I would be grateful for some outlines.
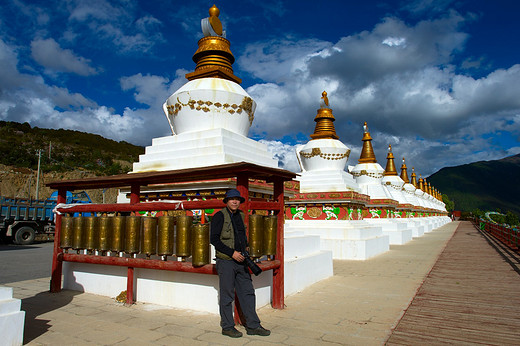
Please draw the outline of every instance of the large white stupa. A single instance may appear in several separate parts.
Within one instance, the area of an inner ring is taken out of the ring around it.
[[[133,166],[132,173],[201,167],[240,162],[248,162],[269,167],[278,167],[278,163],[268,151],[266,145],[247,137],[251,125],[254,119],[256,103],[240,85],[241,80],[233,74],[232,65],[235,59],[230,49],[230,43],[226,38],[220,21],[218,8],[214,5],[209,11],[210,17],[202,20],[203,38],[198,41],[198,49],[193,56],[196,67],[194,72],[186,74],[188,82],[170,96],[162,106],[170,126],[173,135],[153,139],[152,146],[146,147],[145,152]]]

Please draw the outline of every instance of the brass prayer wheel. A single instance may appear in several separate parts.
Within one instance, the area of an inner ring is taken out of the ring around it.
[[[66,249],[71,248],[73,245],[73,218],[71,217],[67,214],[66,214],[62,216],[61,220],[61,224],[60,243],[61,248]]]
[[[84,249],[85,247],[84,237],[83,226],[83,222],[84,218],[81,216],[76,216],[78,217],[73,217],[73,237],[72,248],[78,250]]]
[[[250,248],[249,253],[252,258],[258,258],[262,256],[264,248],[263,247],[264,228],[264,224],[263,215],[253,214],[249,216],[249,244]]]
[[[95,216],[84,217],[85,240],[85,248],[88,250],[94,250],[98,248],[99,232],[99,218]]]
[[[176,217],[176,231],[177,235],[176,242],[176,249],[175,254],[183,260],[191,255],[191,227],[193,223],[193,216],[181,215]]]
[[[123,216],[116,216],[112,218],[112,233],[111,246],[110,250],[118,253],[124,251],[124,242],[125,226],[125,222],[126,218]]]
[[[148,257],[157,253],[157,217],[142,217],[142,221],[141,223],[142,227],[141,242],[141,253],[145,254]]]
[[[124,251],[128,254],[134,254],[139,253],[140,237],[140,230],[141,216],[127,216],[125,224],[125,246]]]
[[[113,217],[103,216],[99,218],[99,231],[98,250],[104,252],[111,250],[112,241],[111,243],[112,233],[112,223]]]
[[[192,266],[202,266],[210,263],[210,231],[209,224],[197,224],[192,226]]]
[[[277,216],[271,215],[273,216],[266,216],[264,219],[264,254],[270,256],[275,255],[277,246],[277,232],[278,220]]]
[[[158,255],[163,256],[171,256],[173,253],[174,236],[175,222],[175,217],[166,215],[158,217]]]

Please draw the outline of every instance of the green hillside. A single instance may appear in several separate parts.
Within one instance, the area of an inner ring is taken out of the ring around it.
[[[444,194],[448,195],[450,199],[455,202],[455,210],[470,211],[477,209],[494,211],[498,209],[504,212],[511,211],[520,216],[520,154],[495,161],[482,161],[460,166],[443,168],[428,178],[429,182]]]
[[[63,172],[78,169],[91,171],[98,175],[109,175],[127,173],[130,169],[132,163],[138,161],[138,156],[144,152],[144,148],[123,141],[119,142],[107,139],[97,135],[77,131],[60,129],[41,129],[37,127],[32,128],[28,123],[22,123],[0,121],[0,164],[37,170],[38,160],[37,150],[42,150],[41,163],[42,172]]]

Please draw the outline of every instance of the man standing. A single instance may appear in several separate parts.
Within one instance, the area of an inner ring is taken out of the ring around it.
[[[244,220],[244,213],[239,209],[240,203],[246,201],[235,188],[226,192],[224,200],[226,207],[216,213],[211,220],[210,242],[216,248],[216,266],[219,277],[219,303],[221,320],[222,334],[235,338],[241,337],[243,334],[235,328],[232,307],[236,292],[243,313],[245,317],[245,327],[248,335],[257,335],[266,336],[270,335],[270,331],[262,327],[256,312],[256,298],[251,276],[245,263],[242,253],[247,249],[248,245]]]

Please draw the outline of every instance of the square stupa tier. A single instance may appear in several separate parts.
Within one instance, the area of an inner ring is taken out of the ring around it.
[[[251,139],[223,128],[216,128],[207,130],[188,132],[176,135],[156,138],[152,140],[152,146],[146,147],[145,154],[140,155],[138,162],[134,163],[132,173],[192,168],[240,162],[247,162],[269,167],[278,168],[278,161],[272,158],[272,154],[267,150],[267,146]]]

